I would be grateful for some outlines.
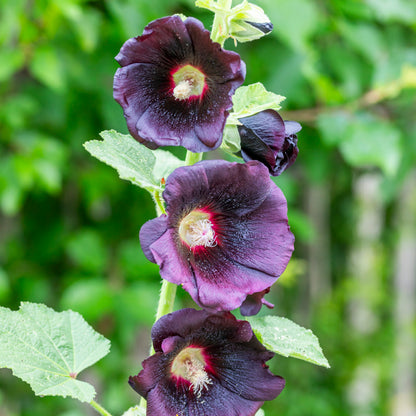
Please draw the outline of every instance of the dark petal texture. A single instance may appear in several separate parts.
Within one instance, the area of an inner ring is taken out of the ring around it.
[[[241,155],[245,161],[258,160],[267,166],[271,175],[277,176],[293,164],[298,154],[297,139],[296,133],[300,131],[301,127],[299,123],[291,121],[283,121],[278,112],[271,110],[265,110],[252,116],[239,119],[242,125],[238,127],[241,140]]]
[[[266,294],[271,290],[268,288],[263,291],[255,293],[248,295],[243,303],[240,308],[240,313],[244,316],[249,316],[256,315],[261,309],[262,305],[266,305],[266,306],[271,309],[275,306],[264,299],[265,294]]]
[[[143,362],[143,370],[136,376],[130,377],[129,383],[134,390],[147,399],[147,416],[185,415],[192,416],[254,416],[265,400],[271,400],[278,396],[284,387],[284,379],[271,373],[265,363],[273,357],[274,353],[267,351],[254,335],[249,323],[237,320],[231,313],[225,312],[213,315],[206,312],[192,309],[184,309],[164,316],[156,322],[152,330],[152,338],[156,353]],[[173,361],[188,347],[198,347],[203,349],[210,381],[199,393],[195,393],[188,383],[178,382],[171,373]],[[161,346],[167,344],[177,344],[172,349],[162,353]]]
[[[126,41],[116,58],[121,66],[115,74],[113,88],[114,98],[122,106],[129,131],[135,139],[153,149],[159,146],[181,145],[194,152],[202,152],[212,150],[218,147],[222,140],[222,133],[229,110],[232,106],[231,98],[237,88],[243,83],[245,75],[245,65],[237,53],[223,50],[220,45],[211,41],[210,34],[197,19],[188,18],[184,21],[177,15],[154,20],[145,29],[142,35]],[[177,99],[173,94],[173,83],[172,74],[185,65],[189,65],[201,72],[205,77],[204,91],[201,95],[184,99]]]
[[[270,287],[284,271],[293,251],[294,238],[288,227],[286,200],[282,192],[271,180],[265,166],[256,161],[241,164],[222,161],[204,161],[191,166],[176,169],[168,178],[163,196],[166,202],[167,218],[162,216],[145,223],[140,232],[140,241],[146,257],[159,265],[162,278],[176,284],[182,284],[198,305],[211,310],[231,310],[240,306],[248,295],[263,291]],[[182,219],[195,210],[201,210],[208,213],[215,236],[215,245],[191,248],[182,241],[178,232]]]

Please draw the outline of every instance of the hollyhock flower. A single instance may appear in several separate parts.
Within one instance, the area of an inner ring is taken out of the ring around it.
[[[265,110],[251,116],[238,119],[243,125],[238,126],[241,142],[241,155],[245,161],[258,160],[267,166],[271,175],[276,176],[280,175],[285,169],[292,165],[298,155],[297,138],[296,134],[301,130],[300,124],[293,121],[283,121],[278,112],[271,110]]]
[[[122,106],[130,133],[137,140],[152,149],[162,146],[173,145],[181,145],[194,152],[202,152],[212,150],[220,145],[225,121],[232,106],[231,98],[235,90],[243,83],[245,75],[245,65],[237,53],[222,49],[219,44],[211,41],[210,34],[197,19],[189,17],[184,21],[177,15],[156,19],[146,27],[142,35],[128,40],[115,58],[121,66],[117,71],[114,78],[114,98]]]
[[[129,378],[129,383],[134,390],[147,399],[147,416],[216,416],[220,415],[235,416],[253,416],[266,400],[272,400],[278,396],[284,387],[285,382],[283,378],[272,374],[265,363],[273,357],[274,353],[265,349],[255,336],[248,321],[238,321],[229,311],[212,316],[204,310],[183,309],[164,316],[157,321],[152,329],[152,337],[155,353],[143,362],[143,370],[137,375]]]
[[[140,231],[140,242],[145,255],[151,261],[159,265],[161,277],[175,284],[182,284],[197,304],[211,310],[232,310],[240,306],[248,295],[263,291],[271,286],[284,271],[292,254],[294,238],[288,227],[286,198],[270,178],[267,168],[259,162],[233,163],[221,160],[210,160],[177,169],[168,177],[163,195],[166,205],[166,214],[145,223]]]

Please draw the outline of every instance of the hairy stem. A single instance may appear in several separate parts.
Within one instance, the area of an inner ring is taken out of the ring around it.
[[[99,413],[104,416],[113,416],[109,412],[96,402],[93,399],[89,404]]]
[[[213,24],[211,32],[211,39],[215,42],[219,43],[223,48],[225,40],[228,38],[228,29],[226,21],[227,12],[231,9],[232,4],[232,0],[218,0],[217,3],[218,7],[224,11],[219,11],[215,13]]]

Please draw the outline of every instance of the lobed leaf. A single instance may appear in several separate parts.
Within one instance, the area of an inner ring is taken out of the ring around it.
[[[133,407],[132,407],[125,412],[122,416],[146,416],[146,409],[138,405]]]
[[[26,302],[22,302],[18,311],[13,311],[0,306],[0,367],[11,368],[13,374],[29,384],[36,395],[70,396],[84,402],[90,402],[95,397],[95,391],[93,386],[76,378],[81,371],[90,366],[108,354],[110,346],[110,342],[91,327],[80,314],[72,311],[56,312],[44,305]]]
[[[258,339],[267,349],[286,357],[292,357],[304,360],[314,364],[329,368],[330,366],[322,351],[317,338],[311,331],[300,326],[286,318],[274,316],[264,316],[262,317],[255,317],[247,318],[251,325],[254,333]]]
[[[94,140],[84,143],[84,146],[89,153],[95,157],[118,171],[120,178],[128,180],[134,184],[151,192],[161,192],[163,189],[161,185],[161,179],[166,177],[177,167],[185,165],[185,163],[167,151],[159,150],[153,151],[138,142],[129,135],[122,134],[114,130],[100,132],[103,141]]]

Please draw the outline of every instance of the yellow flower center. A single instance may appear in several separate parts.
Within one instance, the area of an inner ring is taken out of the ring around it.
[[[217,245],[215,232],[211,221],[210,220],[210,214],[198,210],[194,210],[182,219],[179,226],[179,235],[182,241],[183,241],[191,248],[198,246],[210,247],[214,247]]]
[[[199,397],[204,389],[207,389],[209,384],[213,384],[205,369],[206,364],[201,348],[191,347],[187,347],[180,352],[174,359],[171,366],[171,374],[177,377],[181,377],[189,382],[193,392]]]
[[[203,73],[199,70],[191,65],[185,65],[172,74],[175,87],[174,87],[173,91],[173,95],[176,99],[181,100],[185,100],[193,96],[198,96],[202,95],[205,85],[205,77]]]

